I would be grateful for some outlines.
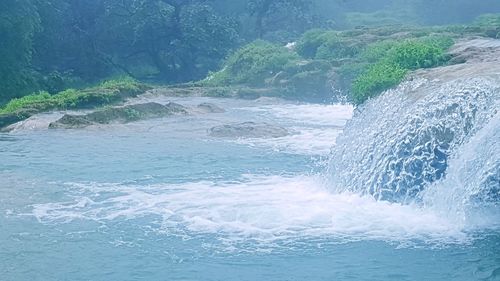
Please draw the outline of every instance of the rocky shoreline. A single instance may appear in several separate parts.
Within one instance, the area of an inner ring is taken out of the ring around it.
[[[187,96],[212,97],[222,97],[246,99],[257,99],[261,97],[282,97],[280,89],[271,87],[265,88],[254,88],[233,86],[229,87],[211,87],[192,84],[184,84],[175,86],[154,88],[142,87],[139,92],[130,93],[126,92],[120,95],[118,106],[109,106],[83,113],[66,113],[59,119],[51,123],[49,128],[69,129],[82,128],[93,125],[100,125],[114,123],[129,123],[147,119],[160,118],[176,115],[216,113],[224,112],[224,110],[216,105],[208,103],[201,104],[191,108],[175,103],[161,104],[147,101],[155,97],[162,96],[180,97]],[[454,45],[450,51],[452,65],[443,66],[431,69],[416,70],[408,79],[423,77],[429,79],[444,79],[450,71],[463,73],[463,77],[472,75],[486,69],[491,73],[500,73],[500,68],[497,72],[491,71],[498,68],[498,62],[500,55],[500,40],[481,38],[463,40]],[[15,124],[39,113],[50,112],[51,108],[47,110],[32,108],[27,108],[8,114],[0,114],[0,131],[11,131]],[[126,101],[134,97],[140,97],[145,103],[126,105]],[[90,101],[81,105],[78,110],[89,108]],[[260,126],[266,127],[262,124],[255,124],[254,128]],[[213,134],[218,136],[217,129]]]

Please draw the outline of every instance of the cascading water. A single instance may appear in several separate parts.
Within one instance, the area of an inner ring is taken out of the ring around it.
[[[431,82],[423,80],[409,82],[394,90],[388,92],[379,98],[371,101],[358,111],[358,115],[348,125],[343,135],[339,137],[332,157],[330,169],[333,186],[373,195],[378,199],[405,202],[415,200],[422,189],[429,184],[443,178],[447,169],[449,157],[481,129],[495,114],[498,109],[498,102],[500,90],[500,84],[486,79],[461,79],[438,86],[430,86]]]
[[[413,80],[404,83],[395,89],[388,91],[379,97],[371,100],[357,110],[354,117],[347,125],[342,135],[337,138],[337,144],[332,153],[328,169],[330,186],[338,192],[347,191],[370,195],[377,199],[403,203],[414,203],[438,210],[463,221],[469,216],[474,216],[469,212],[472,208],[484,210],[488,208],[488,214],[494,217],[498,210],[500,198],[500,154],[499,148],[500,70],[496,62],[485,59],[471,64],[452,66],[417,73]]]
[[[447,217],[457,219],[457,223],[466,224],[478,224],[482,227],[497,226],[499,222],[498,218],[500,207],[500,113],[496,112],[494,117],[486,124],[471,138],[469,142],[459,148],[449,163],[446,179],[431,185],[423,194],[424,203]]]
[[[349,105],[298,103],[266,97],[255,101],[197,97],[144,96],[130,102],[178,103],[192,108],[201,103],[212,103],[225,109],[222,113],[182,115],[125,124],[112,124],[73,130],[47,129],[48,125],[64,113],[38,115],[14,126],[10,133],[0,133],[0,280],[290,280],[497,280],[500,275],[500,234],[497,227],[499,221],[500,117],[499,111],[500,63],[487,61],[438,68],[417,73],[414,79],[370,101],[352,117],[353,107]],[[237,139],[211,137],[207,133],[208,128],[249,121],[272,124],[285,128],[291,133],[285,137]],[[329,172],[325,173],[322,159],[330,157]],[[500,59],[497,51],[483,52]]]

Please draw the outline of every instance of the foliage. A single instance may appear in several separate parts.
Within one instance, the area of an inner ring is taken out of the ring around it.
[[[36,10],[34,3],[30,0],[2,0],[0,3],[0,92],[0,103],[13,97],[21,96],[36,87],[36,83],[31,76],[32,74],[29,68],[31,62],[33,51],[33,39],[36,32],[40,30],[40,18]]]
[[[310,12],[312,5],[311,1],[307,0],[248,0],[247,3],[249,14],[255,18],[255,29],[257,33],[256,36],[261,39],[265,38],[266,33],[271,32],[275,32],[279,30],[283,31],[301,33],[311,27],[313,20],[312,14]]]
[[[296,50],[298,54],[305,58],[326,59],[337,59],[355,56],[359,52],[360,46],[357,41],[353,40],[351,38],[343,36],[341,33],[331,30],[313,29],[303,34],[297,43]]]
[[[447,56],[445,54],[445,50],[447,49],[432,41],[426,42],[422,40],[405,40],[405,41],[396,43],[387,53],[385,60],[392,62],[402,68],[412,70],[420,68],[427,68],[436,66],[442,64],[447,60]]]
[[[477,17],[473,24],[479,26],[496,27],[500,27],[500,14],[484,14]]]
[[[391,41],[426,36],[433,33],[450,34],[454,37],[473,35],[484,35],[494,38],[500,37],[499,16],[495,14],[484,15],[468,26],[459,25],[444,27],[417,27],[413,24],[465,23],[484,12],[500,12],[500,2],[496,0],[466,0],[446,1],[410,0],[217,0],[102,0],[85,1],[64,0],[1,0],[0,5],[0,106],[13,98],[40,91],[56,94],[67,88],[80,88],[117,75],[127,75],[138,80],[166,84],[200,80],[220,68],[225,61],[225,70],[211,74],[210,83],[221,85],[225,83],[242,83],[252,85],[263,85],[264,79],[278,73],[287,64],[300,59],[293,53],[275,45],[275,56],[264,52],[256,53],[249,70],[233,67],[228,55],[247,43],[259,38],[281,45],[298,40],[296,50],[305,60],[326,60],[334,67],[340,67],[347,72],[346,64],[353,64],[357,74],[360,66],[367,63],[376,64],[382,55],[402,55],[392,60],[408,63],[405,67],[415,68],[442,63],[436,47],[426,46],[422,53],[416,53],[423,48],[416,43],[401,50],[394,50]],[[294,73],[299,81],[309,82],[314,73]],[[386,41],[378,49],[371,46],[371,55],[365,46],[376,41]],[[365,27],[347,31],[343,29],[365,24]],[[270,57],[269,62],[257,57]],[[316,28],[302,35],[305,30]]]
[[[500,14],[485,14],[476,18],[476,19],[473,24],[475,26],[481,28],[485,35],[489,37],[496,38],[500,39]]]
[[[398,41],[389,39],[389,40],[378,41],[370,44],[366,46],[360,55],[360,58],[364,61],[371,63],[377,62],[387,55],[390,50],[398,43],[396,42]]]
[[[374,43],[368,46],[361,55],[361,58],[372,64],[366,71],[354,79],[352,86],[353,100],[357,103],[361,103],[384,90],[399,84],[409,70],[434,67],[443,64],[449,59],[445,52],[453,43],[452,39],[445,37],[426,37],[424,38],[399,41],[391,40]]]
[[[261,40],[257,40],[239,49],[228,58],[222,70],[212,74],[204,81],[205,84],[210,85],[239,84],[258,85],[262,85],[265,78],[272,76],[282,70],[288,64],[298,60],[299,58],[297,54],[283,47]]]
[[[401,82],[408,71],[396,64],[393,64],[385,61],[373,65],[363,74],[354,80],[352,88],[353,94],[353,99],[355,103],[359,104],[382,91],[394,86]]]
[[[303,34],[297,43],[295,49],[298,54],[305,58],[311,59],[315,57],[318,49],[321,45],[325,43],[329,36],[336,36],[336,32],[332,31],[328,31],[321,29],[311,29]]]
[[[347,58],[352,57],[358,54],[360,47],[356,42],[344,37],[331,37],[323,44],[317,49],[316,59],[334,59]]]
[[[74,89],[68,89],[51,96],[48,92],[41,92],[29,95],[19,98],[13,99],[2,108],[0,110],[0,114],[9,114],[21,111],[26,111],[40,112],[55,109],[64,109],[86,107],[93,107],[119,101],[128,96],[141,93],[144,89],[144,85],[130,78],[120,78],[118,79],[106,81],[94,87],[80,90]]]
[[[114,79],[111,80],[107,80],[103,82],[94,88],[95,89],[97,90],[102,89],[109,90],[130,91],[140,91],[142,84],[130,77],[126,76],[122,77],[118,77]]]
[[[52,97],[49,93],[45,92],[39,92],[39,93],[28,95],[21,98],[17,98],[13,99],[4,107],[0,110],[0,114],[6,114],[15,112],[21,109],[24,109],[36,107],[48,107],[48,106],[52,107],[52,101],[53,103]]]

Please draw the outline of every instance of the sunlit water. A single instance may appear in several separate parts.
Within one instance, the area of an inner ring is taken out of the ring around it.
[[[22,129],[0,136],[0,280],[500,280],[500,234],[493,228],[470,228],[467,224],[424,204],[381,201],[373,196],[347,189],[343,192],[335,191],[325,171],[331,163],[329,152],[353,111],[352,107],[343,105],[299,104],[270,99],[252,101],[194,98],[189,99],[177,98],[172,100],[188,106],[208,101],[225,108],[226,113],[174,117],[121,125],[94,127],[83,130]],[[265,122],[286,127],[292,135],[275,139],[217,139],[209,137],[207,131],[211,126],[244,121]],[[38,119],[54,119],[53,113]]]

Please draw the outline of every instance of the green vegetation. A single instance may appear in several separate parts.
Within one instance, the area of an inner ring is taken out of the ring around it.
[[[28,0],[22,0],[16,1],[10,0],[0,1],[0,104],[11,98],[21,96],[37,89],[35,78],[33,78],[33,71],[29,68],[33,53],[33,44],[35,34],[40,31],[40,18],[33,3]]]
[[[483,14],[476,18],[476,19],[473,24],[478,26],[491,27],[500,27],[500,14]]]
[[[351,99],[356,103],[362,103],[367,99],[401,82],[410,70],[439,66],[450,60],[445,51],[455,42],[446,28],[380,28],[342,31],[314,29],[303,34],[292,50],[265,41],[259,40],[244,46],[229,57],[220,71],[209,75],[201,84],[205,86],[220,87],[231,85],[258,87],[272,87],[279,90],[282,95],[297,97],[306,93],[311,97],[331,92],[330,77],[338,77],[336,84],[351,92]],[[227,96],[229,91],[218,88],[211,94],[219,96]]]
[[[160,0],[103,0],[85,1],[63,0],[40,1],[34,0],[1,0],[0,8],[0,107],[17,97],[8,107],[25,103],[38,108],[74,108],[86,103],[114,101],[113,95],[91,94],[79,89],[116,76],[126,75],[147,83],[176,84],[203,80],[201,85],[217,87],[232,86],[268,88],[297,97],[306,92],[314,96],[331,90],[330,80],[338,78],[344,89],[351,90],[352,82],[374,77],[377,69],[389,69],[392,65],[407,70],[443,64],[446,59],[441,53],[449,43],[446,37],[457,38],[476,35],[500,38],[500,13],[500,2],[496,0],[467,0],[445,1],[413,0],[348,0]],[[361,91],[376,91],[392,83],[381,82],[375,87],[353,87]],[[214,95],[233,95],[237,90],[226,91],[220,89],[212,91]],[[291,42],[296,42],[295,48],[282,47]],[[397,68],[389,77],[399,77]],[[400,44],[408,39],[413,43]]]
[[[305,58],[313,59],[332,60],[352,57],[358,54],[361,48],[359,40],[353,40],[350,36],[346,36],[341,32],[329,30],[314,29],[307,32],[301,37],[297,43],[296,50],[298,54]]]
[[[225,63],[222,70],[212,74],[202,82],[206,85],[217,86],[240,84],[258,86],[263,86],[265,78],[271,77],[284,69],[286,65],[296,61],[300,58],[296,53],[285,48],[262,40],[258,40],[243,47],[230,56]]]
[[[474,21],[473,25],[482,29],[485,35],[489,37],[494,38],[500,39],[500,14],[485,14],[480,16]]]
[[[65,109],[102,106],[103,105],[120,101],[127,97],[133,96],[143,92],[148,87],[130,78],[122,78],[104,82],[94,87],[79,90],[73,89],[68,89],[53,95],[46,92],[41,92],[12,100],[0,109],[0,114],[12,114],[18,112],[28,112],[31,114],[44,111],[58,109]]]
[[[372,64],[359,76],[352,82],[352,96],[354,101],[359,104],[371,97],[391,87],[395,86],[401,82],[409,70],[413,70],[421,68],[429,68],[444,64],[449,58],[445,53],[448,48],[453,44],[453,40],[447,37],[425,37],[418,39],[399,41],[394,40],[378,42],[367,46],[361,57]]]
[[[381,92],[400,83],[408,71],[398,65],[386,61],[370,66],[367,71],[354,80],[352,88],[352,97],[355,103],[359,104]]]
[[[141,81],[165,84],[181,83],[203,79],[209,72],[218,70],[227,56],[240,46],[260,38],[286,42],[319,23],[312,20],[315,16],[314,5],[310,0],[225,0],[216,1],[196,0],[160,0],[156,1],[132,0],[101,0],[85,1],[63,0],[40,1],[34,0],[1,0],[0,8],[0,107],[12,99],[40,91],[55,94],[65,89],[89,85],[116,75],[127,75]]]

